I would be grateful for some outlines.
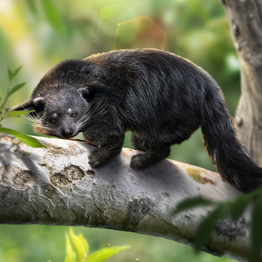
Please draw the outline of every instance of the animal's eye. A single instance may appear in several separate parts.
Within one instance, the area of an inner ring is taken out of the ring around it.
[[[57,121],[54,119],[52,119],[52,122],[55,123]]]
[[[76,115],[76,113],[75,113],[71,115],[71,117],[75,117]]]

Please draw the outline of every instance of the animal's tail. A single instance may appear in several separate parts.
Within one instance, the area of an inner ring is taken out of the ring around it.
[[[262,186],[262,168],[258,167],[251,159],[246,151],[245,147],[237,137],[237,131],[226,105],[223,95],[218,86],[215,84],[206,89],[206,97],[203,106],[201,127],[203,135],[203,141],[207,151],[222,178],[227,181],[241,191],[247,192]]]

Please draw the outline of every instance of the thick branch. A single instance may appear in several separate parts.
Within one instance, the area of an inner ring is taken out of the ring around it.
[[[121,154],[108,164],[95,170],[88,165],[88,155],[95,147],[83,142],[65,140],[41,138],[40,141],[46,145],[47,149],[41,148],[33,149],[18,140],[6,136],[1,138],[0,151],[0,223],[9,224],[33,224],[82,226],[106,228],[134,232],[163,237],[191,245],[195,230],[200,221],[210,211],[206,208],[191,210],[175,217],[171,216],[171,212],[180,200],[201,194],[214,200],[223,201],[231,199],[237,195],[238,191],[226,183],[222,182],[218,174],[201,168],[169,160],[165,160],[154,166],[138,172],[129,168],[131,156],[137,152],[130,149],[123,149]],[[246,258],[248,254],[248,219],[244,218],[238,222],[224,221],[220,223],[205,251],[215,255],[233,256],[235,258]]]

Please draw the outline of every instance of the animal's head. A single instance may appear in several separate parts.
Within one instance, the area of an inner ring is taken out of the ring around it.
[[[62,138],[71,138],[75,136],[80,132],[81,132],[88,119],[88,114],[91,106],[87,98],[89,95],[89,90],[85,88],[77,90],[67,89],[61,90],[57,93],[35,98],[25,102],[16,106],[11,109],[12,111],[25,110],[36,110],[28,115],[30,119],[34,121],[34,132],[45,134],[51,136],[56,136]]]

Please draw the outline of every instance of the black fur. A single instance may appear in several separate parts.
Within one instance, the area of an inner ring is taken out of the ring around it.
[[[30,100],[13,108],[12,110],[19,110],[32,108],[36,109],[36,131],[64,138],[75,136],[78,132],[82,132],[87,139],[97,141],[99,146],[89,157],[91,166],[96,167],[103,165],[120,152],[124,141],[124,132],[128,130],[132,131],[131,141],[134,148],[145,152],[145,154],[138,154],[132,157],[131,167],[135,169],[141,169],[158,162],[169,155],[171,145],[182,142],[187,139],[201,126],[203,139],[207,151],[222,178],[232,184],[240,190],[246,192],[261,186],[262,182],[262,170],[251,160],[237,136],[235,126],[225,103],[222,92],[213,78],[206,72],[191,62],[179,56],[163,51],[152,49],[143,49],[141,50],[124,50],[94,55],[82,60],[67,60],[52,68],[43,78],[35,89]],[[40,97],[41,103],[37,102],[36,97]],[[72,108],[72,112],[68,113],[68,108]],[[57,118],[52,118],[56,112]]]

